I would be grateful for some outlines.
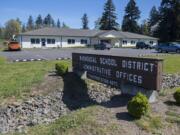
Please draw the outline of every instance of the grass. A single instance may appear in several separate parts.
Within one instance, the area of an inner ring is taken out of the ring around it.
[[[117,123],[113,123],[113,121],[109,121],[106,123],[100,123],[97,119],[98,115],[107,114],[109,115],[109,112],[102,107],[98,106],[92,106],[87,108],[78,110],[60,118],[58,120],[51,124],[47,125],[41,125],[33,127],[28,129],[26,134],[31,135],[83,135],[87,134],[106,135],[119,135],[120,131],[121,132],[123,131],[119,130],[118,125]],[[14,133],[14,135],[23,135],[23,133]]]
[[[166,114],[167,116],[166,121],[170,123],[175,123],[180,124],[180,114],[176,113],[178,112],[171,111],[167,111]]]
[[[152,114],[148,116],[144,116],[139,120],[137,120],[135,121],[136,125],[142,129],[152,133],[155,133],[159,131],[157,130],[160,130],[163,126],[162,118],[159,116],[153,116]]]
[[[56,61],[50,61],[38,62],[20,63],[8,63],[5,59],[1,57],[0,60],[0,76],[1,74],[0,81],[0,101],[9,97],[13,97],[20,98],[25,94],[30,92],[30,88],[35,84],[40,83],[43,79],[45,75],[49,71],[53,70]],[[69,64],[70,64],[70,61],[63,61],[65,62]]]
[[[176,87],[178,88],[168,89],[163,90],[163,89],[159,92],[159,96],[165,96],[169,95],[174,94],[176,90],[180,88],[180,87]]]
[[[166,56],[158,56],[158,58],[163,58],[164,60],[164,65],[163,70],[164,68],[164,73],[168,73],[172,74],[176,73],[180,73],[180,55],[176,54],[172,55],[174,54]]]

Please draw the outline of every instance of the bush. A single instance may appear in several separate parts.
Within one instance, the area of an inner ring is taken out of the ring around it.
[[[150,108],[150,106],[148,100],[146,96],[140,93],[138,93],[132,100],[128,102],[128,106],[127,107],[128,111],[130,114],[131,115],[137,118],[142,118],[140,117],[148,113]]]
[[[62,62],[59,62],[55,64],[55,68],[58,75],[62,76],[65,75],[68,71],[68,65],[66,63]]]
[[[174,97],[177,103],[180,104],[180,88],[179,89],[178,88],[174,94]]]

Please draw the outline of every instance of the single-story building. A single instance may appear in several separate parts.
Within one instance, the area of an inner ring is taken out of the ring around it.
[[[133,47],[135,46],[137,42],[142,41],[152,45],[157,44],[158,40],[158,39],[153,37],[132,33],[112,30],[106,31],[108,30],[88,30],[78,29],[58,28],[41,28],[43,29],[39,29],[19,34],[18,38],[22,48],[32,48],[53,47],[51,48],[58,47],[81,47],[89,45],[93,45],[98,44],[102,42],[108,42],[117,47]]]

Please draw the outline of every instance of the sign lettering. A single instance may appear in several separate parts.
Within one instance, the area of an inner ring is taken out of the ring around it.
[[[94,80],[110,85],[116,87],[120,87],[121,83],[125,83],[134,85],[145,88],[145,89],[150,90],[160,90],[161,88],[162,76],[162,59],[139,58],[129,57],[110,56],[106,55],[85,54],[78,53],[74,53],[72,54],[73,58],[73,69],[75,72],[78,71],[87,71],[87,77]]]

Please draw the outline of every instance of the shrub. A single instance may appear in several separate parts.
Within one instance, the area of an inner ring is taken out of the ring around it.
[[[174,94],[174,97],[177,103],[180,104],[180,88],[179,89],[178,88]]]
[[[59,62],[55,64],[55,68],[58,75],[62,76],[65,75],[68,71],[68,65],[66,63],[62,62]]]
[[[148,113],[150,108],[150,106],[148,100],[146,96],[140,93],[138,93],[132,100],[128,102],[128,106],[127,107],[128,111],[130,114],[131,115],[137,118],[142,118],[140,117]]]

